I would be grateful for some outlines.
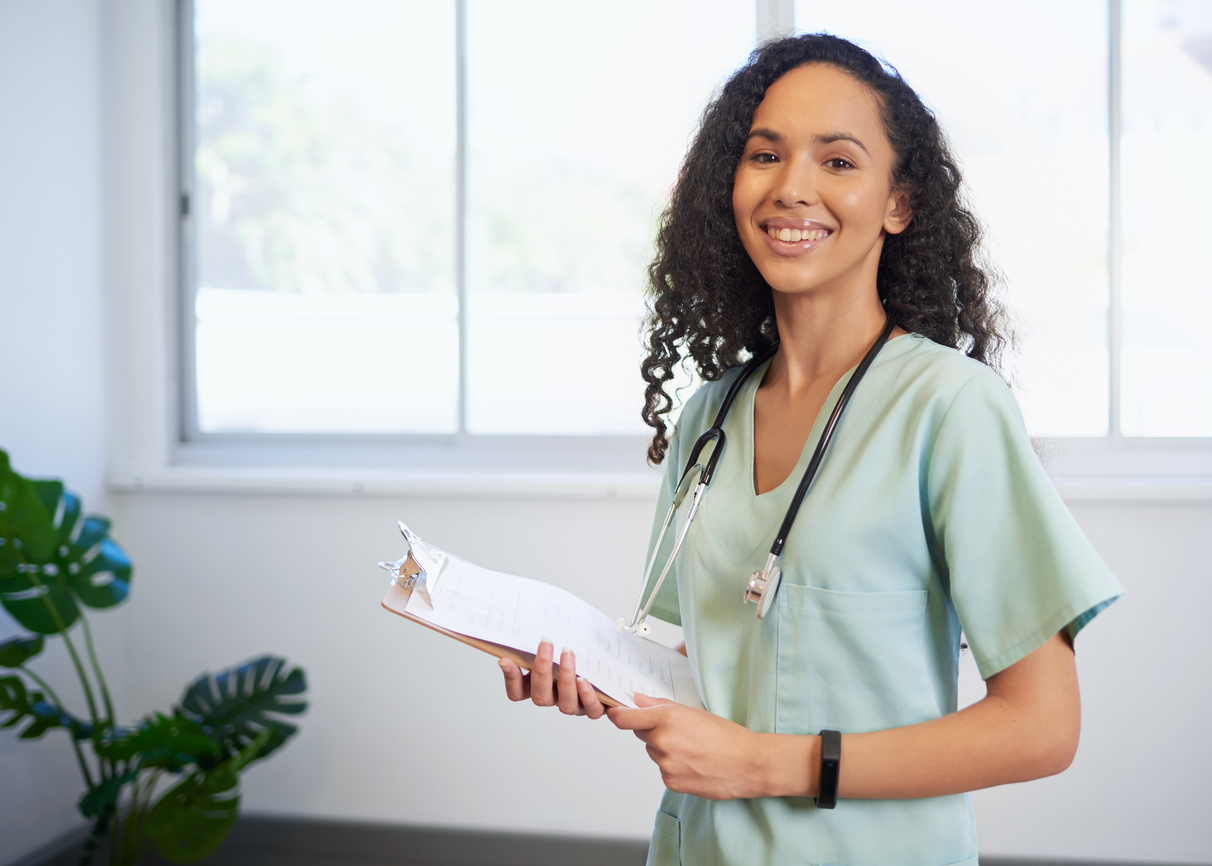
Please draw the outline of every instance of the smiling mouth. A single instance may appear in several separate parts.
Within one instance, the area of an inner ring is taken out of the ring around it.
[[[799,230],[801,229],[768,227],[766,230],[768,235],[773,239],[788,242],[813,241],[821,240],[830,234],[829,230],[823,229]]]

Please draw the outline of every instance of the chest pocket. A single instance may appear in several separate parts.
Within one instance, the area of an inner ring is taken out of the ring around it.
[[[816,734],[822,729],[836,729],[848,734],[917,723],[938,716],[929,662],[927,592],[923,590],[888,592],[842,592],[784,582],[779,591],[778,618],[776,732],[795,734]]]
[[[651,839],[646,866],[681,866],[681,851],[680,824],[678,819],[663,811],[657,811],[653,835]]]

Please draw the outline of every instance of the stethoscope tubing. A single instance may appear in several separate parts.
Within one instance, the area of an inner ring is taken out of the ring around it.
[[[896,324],[889,316],[883,329],[848,381],[831,414],[793,497],[770,551],[771,556],[780,556],[800,507],[818,470],[842,413],[856,390],[860,381],[887,341]]]
[[[712,425],[696,441],[687,460],[645,570],[641,591],[629,624],[620,619],[616,625],[626,632],[646,631],[645,621],[661,587],[683,546],[694,518],[726,445],[723,425],[742,386],[758,367],[773,357],[780,346],[777,341],[750,359],[728,389]],[[793,497],[770,551],[762,577],[770,576],[775,560],[780,556],[800,507],[814,479],[843,412],[863,377],[888,339],[895,325],[889,316],[881,332],[849,379],[831,413]],[[699,473],[690,508],[675,541],[673,548],[645,603],[645,592],[666,534],[678,508],[684,501],[692,474],[697,469]],[[705,464],[698,461],[702,451],[710,442],[714,446]],[[762,611],[769,606],[768,600]]]

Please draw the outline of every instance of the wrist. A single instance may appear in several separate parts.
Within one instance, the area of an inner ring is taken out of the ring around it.
[[[810,735],[762,734],[757,736],[761,765],[759,774],[761,791],[757,796],[813,797],[817,791],[820,757],[820,736]]]

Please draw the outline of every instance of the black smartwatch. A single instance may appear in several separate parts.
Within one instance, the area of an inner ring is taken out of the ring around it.
[[[817,796],[813,799],[817,808],[832,809],[836,806],[840,762],[841,735],[838,730],[821,730],[820,735],[820,764]]]

